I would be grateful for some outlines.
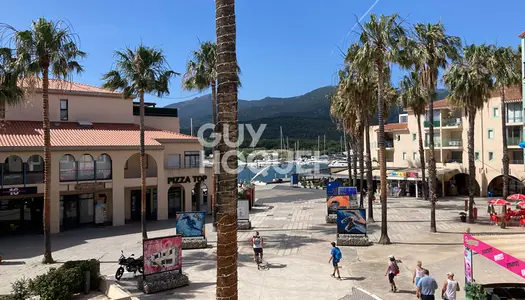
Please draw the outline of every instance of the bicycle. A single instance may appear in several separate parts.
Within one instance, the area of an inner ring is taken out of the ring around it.
[[[263,264],[261,256],[261,253],[256,253],[256,262],[258,270],[266,270],[268,269],[268,265],[267,264]]]

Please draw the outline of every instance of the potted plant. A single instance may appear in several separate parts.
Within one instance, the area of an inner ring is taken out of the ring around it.
[[[465,287],[467,300],[468,299],[473,300],[487,300],[488,296],[482,285],[474,282],[468,282]]]

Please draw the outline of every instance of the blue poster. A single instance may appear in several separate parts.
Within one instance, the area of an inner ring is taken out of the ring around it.
[[[343,182],[339,181],[335,181],[331,182],[328,182],[327,187],[327,197],[333,196],[338,194],[338,187],[342,186]]]
[[[337,209],[337,234],[359,234],[366,235],[366,209]]]
[[[339,189],[338,190],[337,195],[357,195],[357,187],[347,187],[341,186],[337,188]]]
[[[177,234],[182,234],[183,237],[205,237],[205,212],[181,212],[176,214],[176,230]]]

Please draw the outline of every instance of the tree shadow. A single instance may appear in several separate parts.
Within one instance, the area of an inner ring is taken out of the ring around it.
[[[366,277],[361,276],[359,277],[342,277],[342,280],[360,281],[366,280]]]

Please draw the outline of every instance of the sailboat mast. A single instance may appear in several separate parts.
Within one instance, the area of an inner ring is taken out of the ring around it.
[[[326,135],[324,135],[324,141],[323,154],[326,155]]]
[[[283,139],[282,126],[280,126],[280,148],[282,151],[283,147]]]
[[[191,136],[193,136],[193,122],[191,117],[190,120],[190,124],[191,130],[190,128]]]

